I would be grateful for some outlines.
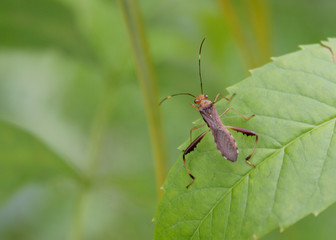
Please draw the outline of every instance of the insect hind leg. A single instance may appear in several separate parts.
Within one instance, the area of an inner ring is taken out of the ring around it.
[[[193,182],[194,182],[195,178],[190,172],[187,166],[185,156],[189,153],[194,150],[197,145],[210,130],[211,129],[208,129],[201,134],[185,149],[183,155],[183,160],[186,171],[187,169],[188,174],[192,179],[192,181],[186,186],[187,190]]]

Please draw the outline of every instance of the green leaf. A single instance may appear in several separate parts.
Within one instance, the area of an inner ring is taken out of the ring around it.
[[[69,165],[58,156],[52,152],[44,145],[33,136],[29,134],[22,129],[17,128],[10,124],[0,120],[0,131],[2,136],[0,139],[0,145],[2,146],[0,160],[0,205],[9,197],[13,195],[19,188],[28,183],[37,182],[41,182],[45,185],[49,182],[55,181],[55,179],[79,179],[78,173],[73,170]]]
[[[242,120],[239,115],[231,111],[222,118],[223,124],[242,127],[258,132],[259,138],[258,146],[254,155],[250,160],[257,168],[253,168],[245,163],[245,159],[253,149],[254,139],[232,132],[237,142],[239,150],[239,157],[236,163],[225,160],[216,149],[211,133],[202,140],[194,151],[187,155],[187,163],[191,172],[197,178],[189,189],[184,188],[191,180],[184,168],[181,155],[171,170],[163,187],[165,192],[156,214],[155,239],[251,239],[258,238],[278,227],[282,230],[311,213],[316,215],[336,201],[336,141],[335,132],[336,110],[336,66],[332,52],[336,52],[336,39],[331,39],[325,43],[329,48],[321,44],[303,46],[301,50],[278,58],[274,58],[272,62],[260,68],[251,71],[252,76],[229,88],[228,92],[237,94],[229,103],[223,100],[216,104],[219,113],[223,112],[228,106],[232,106],[246,116],[257,115],[249,121]],[[185,150],[189,140],[181,147]]]

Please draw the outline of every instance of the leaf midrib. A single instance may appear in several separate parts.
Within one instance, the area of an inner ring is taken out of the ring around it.
[[[205,219],[209,216],[221,201],[230,193],[232,193],[232,190],[238,185],[247,177],[260,166],[266,162],[274,156],[285,149],[289,146],[308,134],[325,126],[334,121],[336,121],[336,116],[329,120],[324,122],[319,125],[316,126],[310,130],[306,132],[295,138],[282,147],[275,151],[267,157],[260,163],[255,167],[257,168],[253,168],[250,170],[230,188],[224,193],[209,211],[201,220],[199,224],[192,235],[191,235],[190,239],[192,239],[197,231],[198,231],[200,227],[203,223]],[[230,205],[231,207],[231,203],[230,201]]]

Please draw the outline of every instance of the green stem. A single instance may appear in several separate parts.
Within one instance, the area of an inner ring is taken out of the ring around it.
[[[160,198],[162,193],[159,189],[163,184],[167,171],[167,161],[160,114],[158,106],[158,101],[156,79],[146,40],[146,36],[139,7],[136,0],[119,0],[119,3],[124,16],[124,20],[128,29],[129,39],[130,39],[136,66],[138,78],[143,94],[151,140],[153,154],[155,163],[156,181],[158,194],[158,198]]]
[[[87,189],[83,186],[79,186],[81,187],[80,192],[78,196],[78,198],[76,202],[75,210],[72,222],[70,234],[68,239],[71,240],[80,240],[83,238],[82,233],[83,235],[84,215],[85,205],[87,194]]]
[[[256,66],[256,61],[248,40],[243,32],[243,27],[232,4],[230,0],[219,0],[220,6],[225,20],[229,30],[241,50],[243,56],[247,65],[248,69],[252,68]]]
[[[250,12],[250,16],[252,27],[256,41],[258,52],[259,59],[258,63],[259,65],[263,64],[268,61],[271,55],[271,51],[270,28],[269,24],[270,22],[270,17],[269,4],[267,0],[256,0],[252,1],[250,0],[246,0],[246,5]]]
[[[87,178],[82,180],[80,183],[80,193],[78,198],[74,215],[72,227],[69,238],[71,240],[78,240],[82,239],[83,231],[85,223],[85,213],[87,199],[90,191],[90,186],[95,182],[95,176],[100,158],[100,154],[103,143],[103,139],[108,123],[109,115],[111,111],[111,107],[114,94],[112,88],[112,81],[109,81],[107,86],[96,114],[92,125],[90,142],[89,146],[88,155],[88,165],[86,173]]]
[[[105,90],[104,94],[102,98],[101,103],[98,109],[92,126],[91,137],[91,142],[88,153],[88,158],[89,158],[87,171],[88,175],[90,181],[94,180],[96,172],[100,157],[101,150],[103,143],[105,131],[108,125],[109,115],[111,111],[114,97],[113,90],[115,86],[112,81],[108,81]],[[116,79],[116,76],[112,77]]]

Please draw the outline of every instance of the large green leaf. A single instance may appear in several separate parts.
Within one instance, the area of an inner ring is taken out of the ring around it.
[[[282,230],[310,213],[317,214],[336,201],[336,141],[335,132],[336,110],[336,65],[331,51],[336,51],[336,39],[332,39],[327,43],[333,50],[319,44],[303,46],[300,51],[273,59],[273,62],[252,71],[252,76],[229,88],[229,94],[236,93],[236,97],[229,103],[223,100],[216,104],[218,111],[222,112],[230,105],[247,116],[253,113],[257,116],[246,122],[233,112],[227,114],[223,119],[224,124],[238,126],[250,129],[259,134],[258,148],[250,161],[256,165],[255,169],[245,163],[244,159],[252,150],[254,139],[240,134],[232,133],[238,143],[239,151],[238,162],[233,163],[224,159],[216,149],[212,136],[209,133],[191,154],[187,155],[187,162],[191,171],[196,178],[194,183],[189,189],[185,188],[190,179],[184,168],[181,155],[171,170],[163,187],[165,192],[155,217],[156,224],[155,239],[248,239],[259,238],[278,226]],[[181,146],[184,150],[188,142]]]
[[[0,161],[0,207],[9,196],[13,196],[17,190],[25,184],[39,181],[46,184],[56,179],[66,179],[79,177],[76,171],[64,161],[63,161],[55,154],[47,149],[42,143],[26,132],[7,123],[0,120],[0,129],[2,137],[0,139],[0,144],[2,147]]]

